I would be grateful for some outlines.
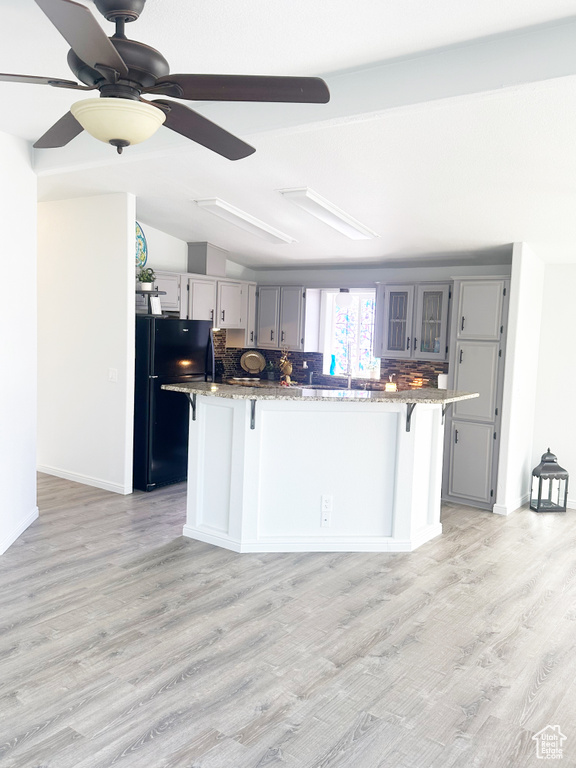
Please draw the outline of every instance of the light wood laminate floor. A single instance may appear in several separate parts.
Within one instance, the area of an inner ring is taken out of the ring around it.
[[[445,535],[408,554],[236,554],[181,537],[186,487],[180,486],[124,497],[52,477],[39,476],[40,517],[0,559],[0,767],[21,768],[246,768],[285,766],[289,768],[428,768],[540,766],[532,736],[545,726],[558,724],[565,737],[562,767],[576,767],[576,513],[539,516],[525,509],[505,518],[463,507],[444,507]]]

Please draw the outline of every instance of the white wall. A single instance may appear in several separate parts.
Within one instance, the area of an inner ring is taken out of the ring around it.
[[[524,243],[514,244],[512,267],[502,410],[502,420],[496,503],[492,511],[498,514],[509,514],[528,501],[532,464],[537,388],[536,372],[539,365],[539,348],[543,295],[544,265],[535,252]]]
[[[531,460],[531,468],[535,467],[548,447],[558,456],[558,462],[570,473],[569,494],[569,506],[576,509],[576,409],[573,400],[576,378],[576,264],[548,264],[545,270],[539,365],[536,379],[537,385],[535,423]]]
[[[4,552],[38,515],[36,503],[36,217],[36,177],[31,166],[29,145],[22,140],[0,133],[0,235],[2,242],[0,260],[3,288],[0,304],[0,371],[0,536],[0,555]]]
[[[139,221],[146,238],[148,249],[148,258],[147,265],[156,270],[172,271],[179,272],[187,272],[188,247],[186,242],[150,226],[141,221]]]
[[[183,273],[188,273],[188,243],[139,221],[146,237],[148,248],[148,258],[147,265],[156,270],[171,271]],[[244,266],[226,259],[226,278],[250,281],[256,280],[254,271]]]
[[[133,196],[121,193],[39,204],[38,230],[39,244],[38,270],[39,286],[39,374],[38,467],[41,471],[121,493],[130,493],[132,489],[133,392],[134,388],[134,306],[135,200]],[[117,372],[117,383],[110,381],[110,368]]]

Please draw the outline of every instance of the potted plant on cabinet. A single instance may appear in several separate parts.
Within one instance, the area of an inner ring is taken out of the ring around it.
[[[139,283],[139,290],[148,291],[152,291],[154,287],[154,283],[155,275],[154,270],[150,268],[141,267],[137,274],[137,279]]]

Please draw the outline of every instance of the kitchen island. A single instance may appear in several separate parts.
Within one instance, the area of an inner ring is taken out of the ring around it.
[[[394,392],[324,389],[300,387],[253,387],[193,382],[164,385],[164,389],[185,394],[190,398],[187,517],[183,535],[239,552],[345,551],[410,551],[441,533],[440,508],[444,409],[452,402],[472,398],[479,394],[427,389]]]

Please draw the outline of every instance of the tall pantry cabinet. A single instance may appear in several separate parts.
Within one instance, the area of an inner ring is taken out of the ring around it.
[[[479,398],[454,403],[448,410],[446,419],[443,494],[445,500],[491,510],[495,500],[500,432],[509,282],[502,277],[454,280],[454,300],[451,327],[449,389],[480,392]]]

